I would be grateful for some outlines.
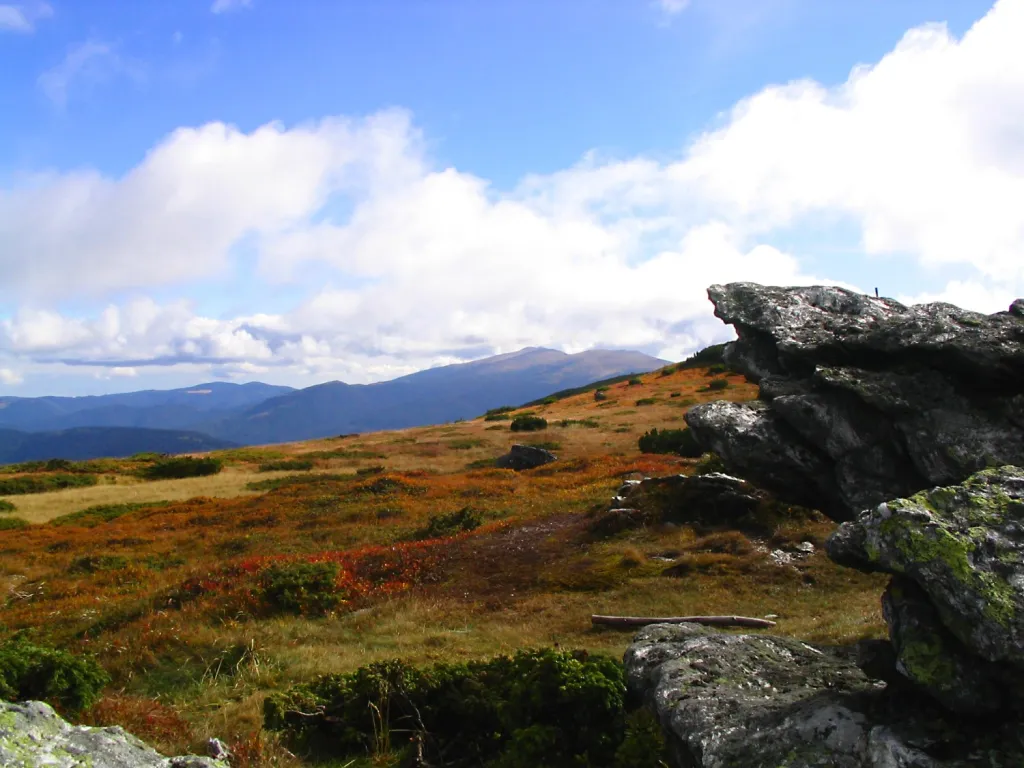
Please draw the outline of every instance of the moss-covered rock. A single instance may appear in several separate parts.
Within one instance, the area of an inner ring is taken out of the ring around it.
[[[843,524],[828,540],[828,554],[839,563],[867,571],[888,572],[916,582],[935,609],[944,627],[971,653],[990,662],[1005,662],[1024,669],[1024,470],[1013,466],[980,471],[959,485],[924,491],[908,498],[886,502],[862,513],[855,521]]]
[[[197,756],[165,757],[119,727],[97,728],[71,725],[58,716],[50,706],[40,702],[29,702],[14,704],[0,701],[0,764],[6,768],[132,768],[228,768],[225,762]]]

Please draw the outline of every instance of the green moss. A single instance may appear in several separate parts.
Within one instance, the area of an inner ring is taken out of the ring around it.
[[[901,516],[895,515],[882,522],[880,527],[882,534],[892,539],[906,562],[925,562],[935,560],[941,561],[946,565],[957,580],[968,586],[974,579],[974,573],[969,560],[969,554],[974,551],[975,545],[971,540],[964,540],[942,527],[935,527],[928,529],[917,528],[912,522]],[[903,571],[902,566],[898,566],[897,570]]]

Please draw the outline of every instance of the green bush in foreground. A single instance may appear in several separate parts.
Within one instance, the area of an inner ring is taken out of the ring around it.
[[[427,525],[415,532],[414,538],[421,540],[447,537],[466,531],[470,531],[479,527],[483,523],[482,513],[468,506],[459,510],[449,513],[430,516]]]
[[[729,388],[730,384],[728,380],[720,378],[718,379],[714,379],[707,384],[707,389],[711,391],[721,391]]]
[[[157,461],[147,466],[140,471],[140,475],[148,480],[173,479],[213,475],[219,473],[223,467],[223,463],[220,459],[209,457],[198,458],[185,456],[165,459]]]
[[[87,707],[97,700],[102,689],[111,679],[94,659],[74,655],[62,650],[38,646],[21,639],[13,639],[0,645],[0,699],[11,701],[44,700],[65,711],[76,711]]]
[[[378,757],[415,748],[419,744],[428,763],[454,767],[489,766],[496,768],[571,768],[584,767],[633,768],[642,757],[659,753],[660,744],[655,733],[653,747],[648,723],[628,730],[623,669],[614,659],[579,651],[541,649],[481,661],[416,668],[398,660],[375,663],[347,675],[331,675],[268,697],[264,704],[264,726],[281,732],[293,747],[323,758],[357,758],[368,753]]]
[[[0,498],[0,513],[10,513],[16,511],[16,506],[9,501]]]
[[[537,431],[546,429],[548,425],[547,420],[542,417],[529,415],[515,417],[511,423],[510,430],[514,432],[527,431]]]
[[[49,474],[45,475],[19,476],[0,480],[0,495],[18,495],[40,493],[74,487],[83,487],[96,485],[98,481],[97,476],[89,474]]]
[[[270,566],[261,574],[259,595],[266,607],[272,611],[306,615],[320,615],[328,612],[338,605],[342,597],[337,590],[339,567],[336,563],[324,562],[318,563],[296,562]]]
[[[689,427],[681,429],[653,429],[643,434],[638,441],[639,450],[644,453],[676,453],[684,457],[695,458],[702,456],[702,450]]]
[[[28,522],[21,518],[15,517],[5,517],[0,519],[0,530],[16,530],[26,528],[30,525]]]

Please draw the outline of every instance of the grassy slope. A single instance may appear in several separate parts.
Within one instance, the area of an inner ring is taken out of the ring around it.
[[[614,384],[600,403],[589,392],[530,409],[553,424],[544,432],[512,435],[506,422],[477,421],[218,453],[230,465],[222,476],[144,484],[127,480],[114,461],[100,487],[11,498],[25,518],[36,522],[98,503],[172,499],[170,506],[135,511],[94,527],[39,525],[20,531],[0,531],[0,580],[7,595],[0,636],[24,628],[44,640],[97,655],[116,679],[107,696],[87,717],[92,722],[121,724],[173,753],[200,748],[202,739],[214,734],[238,744],[248,766],[295,764],[260,731],[260,704],[266,692],[327,672],[346,671],[374,660],[399,656],[418,662],[473,657],[552,643],[622,654],[630,634],[590,628],[590,613],[662,614],[725,613],[779,616],[780,632],[827,643],[880,634],[880,580],[834,566],[819,550],[802,571],[768,563],[764,554],[743,545],[737,554],[714,552],[720,546],[687,527],[637,531],[611,541],[594,541],[585,534],[586,513],[606,503],[624,477],[690,471],[692,460],[638,454],[637,437],[650,427],[681,427],[684,410],[695,402],[721,398],[750,399],[756,389],[735,376],[725,393],[704,392],[708,377],[700,369],[642,376],[642,385]],[[266,557],[338,558],[354,577],[350,603],[324,620],[264,615],[251,595]],[[430,516],[470,505],[483,512],[489,523],[469,536],[423,544],[402,545]],[[468,463],[496,456],[514,442],[557,442],[558,463],[529,472],[466,468]],[[245,483],[287,475],[256,472],[262,461],[303,456],[315,460],[319,480],[255,494]],[[822,541],[832,525],[813,521],[782,526],[763,544],[769,548],[794,540]],[[686,579],[658,575],[669,562],[669,557],[692,566]],[[112,567],[82,568],[82,556],[118,556]],[[598,427],[556,426],[561,419],[597,419]],[[355,475],[357,469],[385,465],[388,474]]]

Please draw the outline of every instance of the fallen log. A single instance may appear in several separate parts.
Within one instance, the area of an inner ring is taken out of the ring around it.
[[[665,623],[671,624],[690,623],[719,626],[733,626],[753,628],[770,628],[776,626],[776,622],[770,620],[739,616],[699,616],[677,617],[645,617],[623,616],[591,615],[592,624],[616,627],[634,627]]]

